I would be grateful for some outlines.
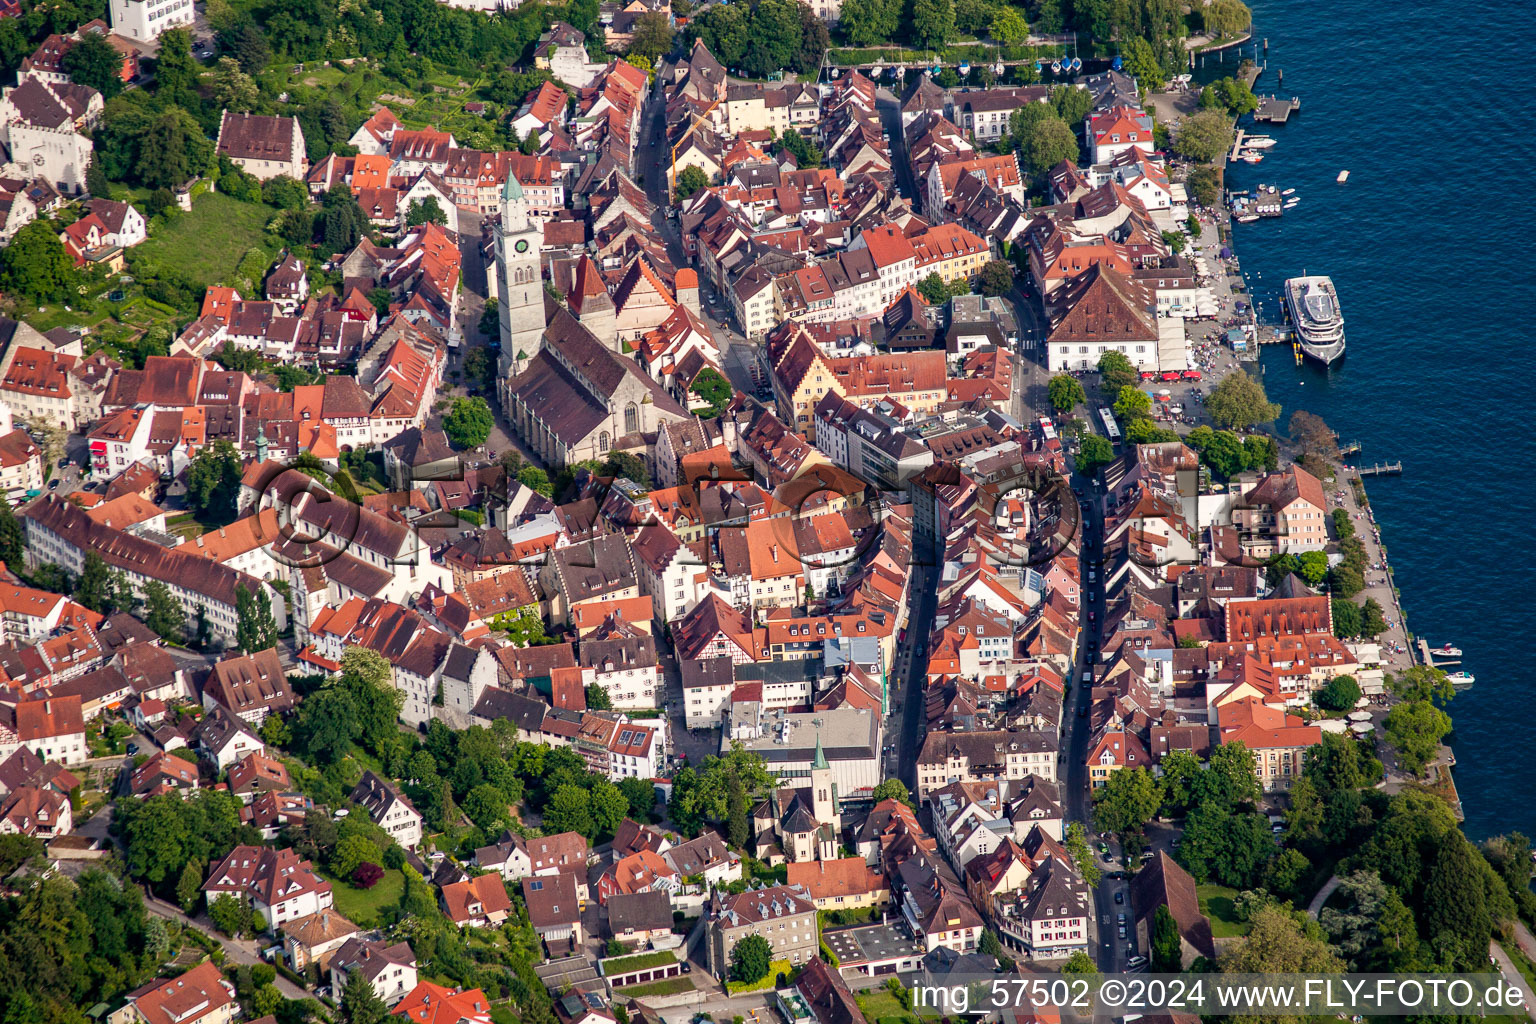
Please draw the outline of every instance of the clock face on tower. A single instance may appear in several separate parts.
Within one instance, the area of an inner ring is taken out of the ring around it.
[[[514,244],[515,251],[519,253],[523,253],[527,251],[529,247],[529,242],[525,239],[520,239]]]

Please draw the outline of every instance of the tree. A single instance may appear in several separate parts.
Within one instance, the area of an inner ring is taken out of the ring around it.
[[[226,56],[219,58],[213,74],[212,97],[215,104],[224,109],[236,112],[248,112],[255,107],[259,98],[259,90],[254,80],[233,57]]]
[[[1151,970],[1157,973],[1178,973],[1183,967],[1182,940],[1177,923],[1165,904],[1159,904],[1154,915],[1150,940]]]
[[[242,472],[240,459],[232,444],[226,440],[220,439],[210,446],[204,447],[192,461],[186,472],[186,498],[195,515],[208,525],[219,525],[234,520]]]
[[[233,56],[245,72],[253,75],[264,69],[271,59],[271,49],[262,30],[254,24],[248,24],[242,26],[225,44],[226,48]]]
[[[184,865],[176,886],[176,899],[183,912],[191,914],[203,897],[204,865],[200,860],[193,858]]]
[[[1254,754],[1242,742],[1234,741],[1221,743],[1209,756],[1207,769],[1196,776],[1191,786],[1192,803],[1208,803],[1225,810],[1231,810],[1241,805],[1258,803],[1260,791],[1255,768]]]
[[[1306,856],[1297,850],[1288,848],[1280,851],[1269,863],[1264,882],[1271,891],[1283,896],[1301,895],[1296,889],[1307,878],[1311,870],[1311,865]]]
[[[1455,690],[1443,670],[1426,666],[1413,666],[1400,673],[1389,675],[1386,680],[1386,686],[1395,695],[1405,701],[1429,701],[1442,706],[1454,698]]]
[[[595,682],[585,687],[585,696],[588,709],[597,711],[608,710],[612,709],[612,703],[606,688]]]
[[[839,26],[850,45],[858,47],[869,46],[890,41],[898,30],[902,4],[897,0],[846,0],[839,14]]]
[[[1240,0],[1212,0],[1209,4],[1200,9],[1204,26],[1207,32],[1218,38],[1226,38],[1238,35],[1248,30],[1252,22],[1251,10]]]
[[[1198,166],[1191,169],[1186,178],[1186,186],[1190,194],[1201,206],[1209,208],[1214,206],[1219,198],[1219,171],[1213,166]]]
[[[388,1007],[377,994],[372,984],[361,970],[348,972],[339,1007],[341,1019],[345,1024],[384,1024],[389,1015]]]
[[[1014,270],[1008,262],[1001,260],[992,260],[984,264],[979,275],[979,289],[982,295],[992,297],[1004,295],[1011,291],[1014,285]]]
[[[206,171],[212,165],[214,153],[213,146],[191,114],[179,107],[172,107],[162,112],[151,124],[139,140],[135,172],[141,184],[153,188],[173,188]]]
[[[362,835],[355,834],[342,837],[330,855],[329,866],[334,873],[343,877],[350,876],[361,863],[376,861],[380,856],[380,849],[374,842]]]
[[[103,33],[88,32],[80,35],[78,40],[64,54],[61,62],[63,69],[73,83],[95,89],[102,94],[103,100],[110,100],[122,90],[123,56],[112,45]]]
[[[872,792],[872,799],[876,805],[887,799],[894,799],[910,807],[916,807],[905,784],[899,778],[891,778],[883,781],[876,786]]]
[[[734,396],[734,390],[729,381],[720,373],[712,367],[704,367],[695,378],[690,388],[691,392],[709,404],[707,410],[702,410],[701,414],[707,417],[715,417],[721,415]]]
[[[1368,637],[1375,637],[1386,631],[1388,627],[1382,607],[1374,598],[1367,598],[1363,606],[1360,631],[1361,635]]]
[[[446,216],[435,196],[429,196],[413,201],[408,209],[407,222],[408,226],[415,226],[426,224],[446,225],[447,220]]]
[[[210,903],[208,909],[209,917],[219,930],[230,937],[237,937],[251,930],[252,924],[252,914],[250,906],[244,897],[236,897],[224,892]]]
[[[1267,819],[1254,811],[1235,813],[1218,803],[1195,803],[1186,820],[1185,830],[1178,853],[1179,859],[1198,881],[1214,880],[1236,888],[1249,888],[1260,880],[1265,863],[1275,848]]]
[[[654,809],[657,797],[654,784],[647,780],[634,777],[625,777],[616,784],[618,789],[628,802],[631,816],[642,820],[650,815]]]
[[[1346,711],[1353,708],[1360,698],[1361,692],[1359,685],[1353,677],[1348,675],[1341,675],[1335,677],[1314,693],[1313,700],[1316,705],[1327,710],[1338,712]]]
[[[744,848],[751,836],[746,787],[739,774],[732,772],[728,780],[727,787],[727,838],[731,845],[740,848]]]
[[[1223,111],[1205,108],[1185,117],[1177,123],[1177,130],[1172,140],[1172,147],[1177,154],[1193,161],[1204,163],[1210,163],[1220,156],[1230,143],[1232,127],[1230,119]]]
[[[384,877],[385,871],[381,866],[370,861],[364,861],[357,866],[351,874],[350,881],[353,887],[362,890],[370,889]]]
[[[1070,976],[1076,976],[1093,975],[1097,973],[1097,967],[1092,958],[1085,951],[1077,950],[1072,953],[1060,969],[1062,974]]]
[[[506,797],[501,788],[490,783],[483,783],[476,786],[465,795],[461,805],[464,812],[481,831],[489,835],[505,825],[508,819],[508,805]]]
[[[1331,951],[1319,925],[1277,905],[1271,904],[1261,908],[1251,917],[1249,934],[1230,948],[1220,959],[1221,970],[1228,973],[1289,973],[1332,974],[1343,973],[1345,964]],[[1267,1022],[1282,1019],[1276,1015],[1253,1018]]]
[[[1100,467],[1108,464],[1114,460],[1114,450],[1108,439],[1096,434],[1089,434],[1082,439],[1080,449],[1075,459],[1078,472],[1086,476],[1093,476]]]
[[[1029,26],[1023,14],[1016,8],[1010,6],[998,8],[989,25],[989,33],[996,40],[1006,46],[1018,45],[1027,39],[1029,32]]]
[[[942,48],[955,33],[955,14],[952,0],[912,0],[910,30],[915,40],[925,48]]]
[[[1068,374],[1057,374],[1048,381],[1048,394],[1050,403],[1055,411],[1063,414],[1069,412],[1078,405],[1086,402],[1086,394],[1080,382],[1074,377]]]
[[[941,305],[948,301],[949,295],[948,287],[938,273],[934,272],[928,275],[918,283],[918,292],[929,305]]]
[[[186,618],[184,611],[166,584],[158,580],[150,580],[144,586],[144,624],[163,638],[178,642],[182,641]]]
[[[1428,933],[1427,938],[1434,947],[1453,952],[1455,966],[1465,970],[1485,964],[1493,923],[1482,878],[1481,857],[1459,830],[1453,829],[1444,835],[1426,882],[1420,912]]]
[[[1064,841],[1064,845],[1079,875],[1090,888],[1095,888],[1103,875],[1090,847],[1086,831],[1082,823],[1073,821],[1067,824]]]
[[[41,219],[25,224],[13,237],[9,245],[0,250],[0,289],[21,295],[36,303],[65,298],[76,278],[73,262],[58,238],[59,227],[51,220]]]
[[[76,581],[73,596],[76,601],[91,611],[100,612],[106,611],[110,603],[111,571],[104,559],[93,550],[85,555],[81,575]]]
[[[1363,613],[1361,607],[1344,598],[1334,597],[1331,602],[1335,636],[1341,639],[1363,636]]]
[[[322,765],[336,762],[351,749],[352,743],[360,734],[356,703],[344,688],[337,686],[327,686],[307,696],[299,708],[299,733],[311,758]]]
[[[1079,147],[1076,132],[1064,121],[1057,117],[1050,117],[1042,120],[1034,126],[1026,143],[1023,154],[1029,167],[1038,178],[1042,178],[1054,167],[1064,161],[1076,164],[1079,156]]]
[[[1146,393],[1135,387],[1127,386],[1120,389],[1113,407],[1115,414],[1127,423],[1133,419],[1151,417],[1151,399]]]
[[[519,483],[547,497],[553,497],[553,488],[545,470],[530,465],[520,470],[517,475]]]
[[[279,637],[266,588],[262,586],[254,596],[243,584],[236,584],[236,609],[237,615],[236,644],[242,651],[251,652],[265,650],[274,647]]]
[[[187,110],[198,109],[201,101],[195,90],[200,69],[191,54],[192,35],[187,29],[177,28],[160,34],[158,55],[153,64],[157,96]]]
[[[824,159],[824,153],[798,129],[792,127],[785,130],[779,137],[780,145],[795,157],[798,167],[802,169],[813,169],[821,166]]]
[[[1194,782],[1203,770],[1199,760],[1190,751],[1175,749],[1164,754],[1160,764],[1162,771],[1163,810],[1169,816],[1181,815],[1189,806]]]
[[[1050,103],[1059,118],[1070,127],[1081,124],[1089,113],[1093,105],[1092,95],[1089,91],[1070,85],[1063,85],[1053,88],[1050,94]]]
[[[1133,835],[1140,835],[1148,821],[1155,816],[1162,802],[1161,792],[1157,781],[1146,768],[1124,768],[1110,773],[1105,785],[1094,794],[1093,818],[1097,828],[1115,833],[1123,839]]]
[[[1245,372],[1239,370],[1225,376],[1212,390],[1205,402],[1208,411],[1218,426],[1242,429],[1273,421],[1279,413],[1279,406],[1269,402],[1262,384]]]
[[[551,796],[544,813],[544,827],[550,834],[568,831],[578,832],[590,839],[596,834],[589,792],[578,785],[562,784]]]
[[[648,12],[643,14],[634,22],[631,41],[626,56],[642,56],[654,61],[670,52],[673,44],[674,32],[667,15],[659,12]]]
[[[1309,587],[1318,587],[1325,581],[1328,571],[1328,559],[1326,553],[1321,551],[1309,551],[1297,556],[1296,572]]]
[[[1397,754],[1399,766],[1414,775],[1421,775],[1425,767],[1438,753],[1441,740],[1451,730],[1452,724],[1448,714],[1428,701],[1410,700],[1396,705],[1390,710],[1384,721],[1385,737]]]
[[[494,425],[494,417],[486,401],[482,397],[456,398],[448,415],[444,418],[443,429],[449,440],[457,447],[463,449],[472,449],[484,444]]]
[[[1378,969],[1389,972],[1401,972],[1421,969],[1418,963],[1419,938],[1414,914],[1397,892],[1390,890],[1381,906],[1375,929],[1379,940],[1377,953]]]
[[[753,934],[741,939],[733,948],[730,955],[730,977],[736,981],[749,984],[759,981],[767,976],[771,966],[772,950],[766,938],[760,935]]]
[[[485,302],[481,317],[478,324],[478,329],[481,334],[490,338],[496,338],[499,334],[499,303],[495,297],[488,297]]]
[[[1118,396],[1122,388],[1129,386],[1134,388],[1139,381],[1138,372],[1125,354],[1114,350],[1103,352],[1097,363],[1097,371],[1100,375],[1101,391],[1106,395]]]
[[[698,166],[690,164],[677,172],[674,189],[674,201],[679,203],[687,199],[700,190],[709,186],[709,179],[707,174]]]
[[[1134,77],[1139,88],[1146,92],[1155,92],[1161,90],[1166,80],[1164,73],[1151,44],[1138,36],[1126,40],[1122,47],[1122,59],[1125,72]]]

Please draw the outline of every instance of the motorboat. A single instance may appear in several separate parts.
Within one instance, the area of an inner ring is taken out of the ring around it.
[[[1257,149],[1266,149],[1276,145],[1276,140],[1268,136],[1245,136],[1244,141],[1244,146],[1248,148]]]
[[[1249,213],[1238,216],[1236,219],[1238,223],[1250,223],[1260,219],[1257,214]]]
[[[1308,356],[1326,364],[1332,363],[1343,355],[1346,342],[1344,328],[1345,321],[1332,280],[1325,276],[1305,276],[1286,280],[1284,288],[1286,302],[1301,350]]]
[[[1297,190],[1294,188],[1289,188],[1284,190],[1281,194],[1288,197],[1294,195]]]
[[[1291,209],[1297,206],[1300,202],[1299,198],[1293,198],[1285,201],[1283,205],[1283,209]]]
[[[1350,171],[1346,169],[1340,171],[1336,179],[1337,183],[1345,183],[1349,179]]]
[[[1254,152],[1240,154],[1239,159],[1250,164],[1256,164],[1262,161],[1264,155]]]
[[[1471,686],[1475,682],[1475,678],[1470,672],[1464,671],[1447,674],[1447,680],[1456,688],[1463,688]]]
[[[1456,658],[1462,657],[1462,650],[1448,643],[1431,651],[1431,655]]]

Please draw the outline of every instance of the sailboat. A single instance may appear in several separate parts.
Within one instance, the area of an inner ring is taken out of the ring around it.
[[[1062,68],[1062,62],[1059,60],[1054,60],[1051,65],[1051,70],[1054,75],[1060,75]]]

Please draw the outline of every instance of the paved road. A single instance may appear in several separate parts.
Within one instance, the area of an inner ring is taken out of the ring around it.
[[[162,918],[174,920],[218,938],[222,944],[229,959],[238,964],[253,965],[264,962],[259,956],[255,942],[244,939],[234,939],[218,936],[212,923],[205,914],[194,919],[185,914],[177,907],[150,895],[145,896],[145,906],[148,912]],[[311,999],[312,994],[279,974],[275,983],[280,992],[289,999]]]
[[[1528,1018],[1536,1021],[1536,995],[1523,975],[1499,943],[1491,940],[1489,949],[1491,957],[1497,962],[1501,973],[1507,981],[1517,986],[1521,991]]]
[[[900,729],[896,738],[895,764],[887,763],[891,777],[901,778],[912,792],[917,791],[916,760],[923,741],[928,654],[927,649],[927,625],[932,622],[936,613],[936,577],[924,565],[915,565],[913,569],[906,641],[898,645],[898,653],[891,681],[891,702],[894,714],[900,714]],[[914,550],[914,561],[920,560],[925,556]]]

